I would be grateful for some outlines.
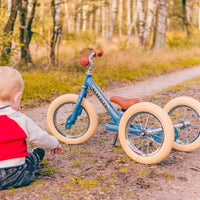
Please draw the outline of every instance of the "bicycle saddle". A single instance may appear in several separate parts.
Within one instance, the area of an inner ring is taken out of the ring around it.
[[[142,102],[142,99],[138,98],[130,98],[132,99],[125,98],[118,96],[112,96],[110,99],[111,102],[118,104],[121,108],[125,110],[132,106],[133,105],[137,103]]]

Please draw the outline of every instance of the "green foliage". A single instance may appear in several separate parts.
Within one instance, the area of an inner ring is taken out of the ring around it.
[[[3,55],[2,57],[3,51],[5,51],[4,46],[6,43],[7,45],[9,41],[10,41],[12,33],[6,34],[4,33],[5,23],[0,23],[0,52],[1,52],[0,56],[1,54],[0,59],[0,65],[5,65],[9,62],[7,62],[8,60],[8,56],[3,57]],[[0,16],[1,22],[5,22],[7,21],[7,17],[8,13],[7,14],[6,8],[2,7],[4,8],[0,8]],[[6,55],[6,52],[3,53]]]
[[[170,35],[169,33],[166,39],[166,44],[171,48],[185,48],[189,47],[200,46],[200,34],[194,32],[191,37],[186,36],[186,34],[176,33],[178,32],[172,32]]]
[[[0,17],[1,21],[0,26],[0,65],[8,65],[10,61],[11,58],[18,53],[19,45],[17,44],[13,45],[15,46],[10,48],[12,48],[12,50],[10,54],[7,54],[7,47],[9,47],[11,41],[15,42],[15,39],[13,37],[14,32],[5,33],[4,31],[8,18],[8,12],[6,8],[5,7],[1,7],[0,10]]]
[[[169,4],[168,13],[168,17],[170,20],[169,28],[173,30],[183,30],[183,19],[184,15],[183,17],[182,1],[178,0],[172,0],[174,1],[170,1]]]
[[[188,46],[191,42],[190,42],[189,38],[185,37],[187,36],[182,36],[176,33],[174,34],[170,37],[170,36],[166,38],[166,44],[168,44],[170,48],[179,47],[184,47]]]

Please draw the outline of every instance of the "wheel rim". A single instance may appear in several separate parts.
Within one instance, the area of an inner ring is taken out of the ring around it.
[[[89,127],[90,122],[88,113],[87,113],[86,109],[82,106],[79,112],[79,116],[77,118],[76,122],[72,125],[71,129],[66,129],[65,126],[67,118],[72,114],[76,103],[74,102],[69,102],[61,104],[56,110],[55,110],[53,118],[54,124],[58,132],[62,135],[69,138],[78,138],[85,134],[87,131]]]
[[[127,143],[132,150],[138,154],[142,156],[151,156],[155,154],[159,151],[162,146],[163,142],[163,128],[161,123],[156,116],[151,113],[145,112],[139,112],[132,116],[129,120],[126,127],[126,139]]]
[[[192,143],[199,137],[200,125],[200,119],[198,114],[192,107],[185,105],[178,105],[180,106],[176,106],[172,109],[171,109],[169,113],[168,113],[173,123],[175,128],[178,133],[178,138],[176,139],[176,143],[183,144],[188,144]]]

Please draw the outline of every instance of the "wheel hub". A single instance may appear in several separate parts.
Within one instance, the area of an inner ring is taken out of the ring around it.
[[[146,129],[142,129],[140,132],[140,136],[141,138],[145,138],[147,136],[147,132]]]
[[[179,129],[184,129],[190,127],[191,125],[190,121],[189,120],[185,120],[180,122],[184,125]]]

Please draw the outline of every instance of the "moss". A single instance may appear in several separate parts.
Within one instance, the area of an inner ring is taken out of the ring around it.
[[[128,172],[128,168],[126,167],[122,168],[121,168],[118,170],[122,173],[124,173]]]
[[[73,177],[72,179],[72,183],[76,184],[81,187],[95,187],[97,183],[97,179],[91,179],[87,180],[87,179],[80,177]]]
[[[72,161],[71,165],[75,167],[78,166],[80,166],[82,162],[82,158],[78,158],[80,159],[74,160]]]
[[[17,189],[13,188],[8,189],[8,191],[12,193],[17,193]]]
[[[140,171],[136,173],[139,174],[137,175],[144,177],[149,175],[149,172],[147,171]]]

